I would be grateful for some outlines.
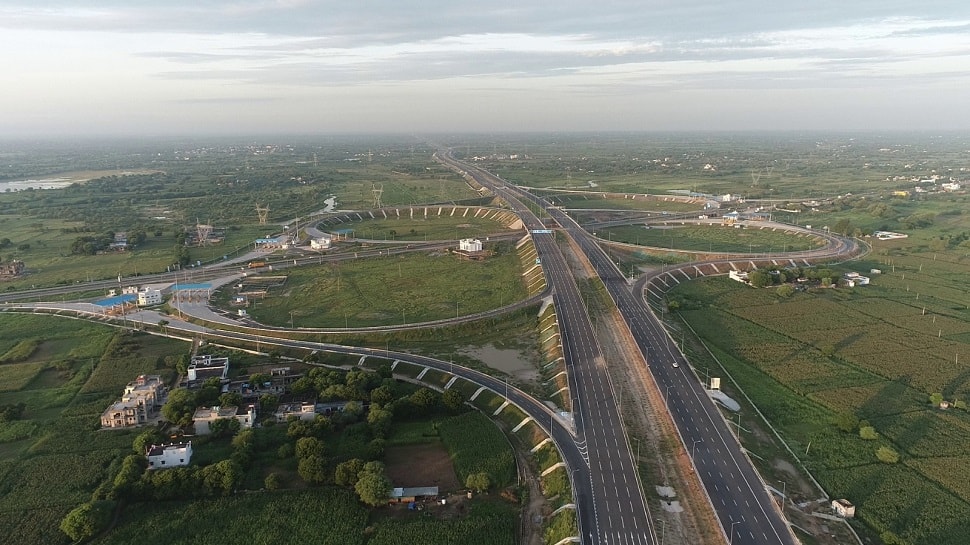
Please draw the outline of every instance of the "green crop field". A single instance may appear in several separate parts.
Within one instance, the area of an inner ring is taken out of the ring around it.
[[[514,483],[516,477],[515,462],[511,447],[501,431],[488,418],[478,411],[472,411],[442,422],[439,428],[441,438],[452,457],[459,482],[464,483],[469,474],[485,472],[490,475],[493,485],[500,488]]]
[[[367,523],[368,513],[348,491],[334,489],[320,489],[309,491],[281,491],[270,494],[248,494],[210,500],[165,502],[155,505],[150,509],[126,509],[118,528],[94,542],[100,545],[127,544],[152,541],[179,544],[229,545],[239,543],[318,543],[326,545],[352,545],[365,543],[364,529]]]
[[[667,294],[683,303],[681,316],[697,331],[728,371],[796,452],[809,452],[803,460],[833,497],[846,497],[858,506],[858,516],[877,533],[892,532],[911,545],[962,543],[970,529],[970,505],[963,458],[970,447],[970,417],[965,408],[970,399],[970,386],[965,369],[970,353],[970,297],[964,286],[970,258],[958,249],[927,252],[935,234],[923,232],[903,243],[874,243],[874,253],[863,262],[842,264],[840,271],[856,270],[872,277],[870,286],[801,292],[785,299],[769,289],[756,290],[721,277],[682,284]],[[902,458],[895,464],[880,462],[875,455],[880,446],[894,449]],[[934,392],[961,408],[941,410],[929,403]],[[861,426],[871,426],[877,434],[873,440],[860,437]],[[869,268],[880,268],[882,274],[869,274]]]

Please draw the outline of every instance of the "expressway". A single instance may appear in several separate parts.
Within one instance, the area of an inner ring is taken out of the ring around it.
[[[739,543],[793,545],[797,542],[760,477],[702,385],[697,380],[686,360],[657,318],[635,291],[631,290],[626,279],[591,234],[560,209],[525,191],[516,191],[516,197],[544,208],[580,247],[603,282],[628,326],[662,393],[685,448],[689,453],[696,472],[715,510],[725,536],[731,544],[736,538]],[[488,175],[479,170],[473,175],[479,183],[507,193],[511,191],[505,182],[495,177],[486,182]],[[821,252],[815,257],[848,251],[844,244],[837,244],[828,253]],[[551,277],[562,271],[559,263],[546,264]],[[588,394],[581,383],[574,391],[579,395]],[[472,170],[467,164],[455,162],[459,169]]]
[[[534,243],[553,293],[572,398],[577,441],[582,459],[563,454],[571,473],[578,512],[582,543],[610,545],[652,544],[658,542],[630,448],[604,358],[600,350],[581,294],[553,234],[543,232],[545,227],[536,215],[520,201],[521,196],[491,174],[456,161],[446,153],[437,153],[437,157],[447,165],[470,176],[502,197],[522,219],[526,227],[532,231]]]
[[[688,362],[655,315],[629,287],[627,281],[592,236],[563,213],[555,216],[570,233],[584,251],[607,288],[646,359],[657,384],[662,391],[668,408],[697,473],[709,497],[729,542],[737,538],[740,544],[796,544],[795,540],[764,484],[704,388],[695,377]]]

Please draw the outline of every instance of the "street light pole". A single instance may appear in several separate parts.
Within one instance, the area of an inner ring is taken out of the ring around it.
[[[784,519],[785,504],[787,500],[787,496],[786,492],[787,484],[785,481],[780,481],[783,485],[782,504],[781,509],[783,517]]]
[[[691,458],[693,462],[694,458],[695,460],[696,444],[704,442],[701,440],[694,440],[692,446],[692,451]]]
[[[729,545],[733,545],[733,531],[734,525],[739,523],[741,521],[734,521],[731,523],[729,541]]]
[[[662,523],[662,531],[661,536],[660,545],[664,545],[665,529],[665,525],[666,521],[662,519],[657,520]]]

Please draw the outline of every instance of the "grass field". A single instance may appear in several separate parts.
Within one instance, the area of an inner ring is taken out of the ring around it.
[[[465,215],[462,208],[455,216],[450,213],[453,207],[443,207],[439,215],[439,207],[415,207],[413,217],[403,211],[401,217],[393,216],[389,218],[371,219],[327,224],[321,229],[348,229],[353,231],[353,236],[360,239],[378,240],[417,241],[456,240],[464,238],[478,238],[484,241],[488,236],[514,232],[503,223],[482,217],[474,218],[474,209]],[[427,210],[428,217],[424,215]]]
[[[642,226],[624,226],[599,229],[595,232],[601,239],[653,247],[700,252],[776,254],[787,251],[807,250],[820,247],[824,242],[818,238],[774,229],[751,227],[740,229],[719,225],[685,225],[681,226],[663,226],[646,229]]]
[[[509,249],[483,261],[464,261],[453,255],[439,253],[411,254],[386,258],[348,261],[333,265],[300,267],[288,270],[285,286],[272,292],[249,309],[249,314],[262,323],[277,325],[289,324],[292,310],[293,325],[297,327],[357,327],[421,322],[477,313],[521,300],[527,297],[517,254]]]

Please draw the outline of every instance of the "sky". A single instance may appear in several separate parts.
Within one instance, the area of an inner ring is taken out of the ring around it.
[[[501,0],[491,3],[461,0],[241,0],[3,0],[0,11],[0,136],[182,135],[584,131],[903,130],[970,130],[970,1],[818,0],[812,2],[783,0]]]

